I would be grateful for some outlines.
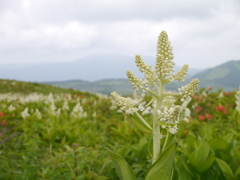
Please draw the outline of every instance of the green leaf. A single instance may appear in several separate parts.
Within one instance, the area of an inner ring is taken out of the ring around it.
[[[240,167],[238,167],[234,174],[234,177],[237,177],[240,173]]]
[[[150,168],[147,173],[145,177],[145,180],[159,180],[159,177],[162,177],[163,180],[170,180],[172,179],[173,171],[173,164],[176,150],[177,146],[177,143],[175,143],[170,146],[161,154],[159,158]]]
[[[226,179],[230,178],[229,177],[229,176],[232,177],[233,177],[233,173],[231,169],[227,163],[222,160],[218,158],[216,158],[216,161],[218,165],[223,173]]]
[[[209,142],[211,146],[214,150],[217,150],[222,149],[223,150],[227,149],[228,145],[228,143],[222,138],[220,137],[216,137],[214,138]]]
[[[211,154],[210,154],[206,160],[207,161],[203,161],[205,162],[196,167],[196,168],[199,173],[202,173],[206,171],[210,168],[210,165],[211,167],[215,159],[215,156]]]
[[[202,142],[198,148],[192,153],[192,157],[196,160],[198,165],[203,163],[207,158],[210,150],[210,148],[207,142]]]
[[[148,133],[152,133],[153,131],[151,126],[144,120],[140,114],[136,113],[135,112],[136,116],[134,115],[130,115],[131,119],[131,120],[137,128],[144,132]]]
[[[115,153],[107,148],[106,148],[110,156],[114,166],[120,179],[123,180],[136,180],[136,178],[131,168],[128,163],[127,163],[123,157]]]
[[[197,172],[201,174],[202,173],[206,171],[213,163],[215,159],[215,158],[212,154],[208,154],[210,153],[210,147],[208,143],[206,142],[201,142],[200,146],[194,151],[191,155],[187,154],[190,164],[194,167]]]
[[[153,155],[153,140],[152,138],[148,146],[148,151],[151,158]]]

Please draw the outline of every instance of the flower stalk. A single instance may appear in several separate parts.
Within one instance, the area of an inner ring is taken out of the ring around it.
[[[182,102],[189,101],[196,91],[198,86],[199,80],[194,78],[189,84],[178,89],[179,93],[173,92],[165,92],[165,84],[170,84],[174,81],[183,82],[187,75],[188,65],[184,65],[178,72],[174,73],[174,67],[172,47],[169,40],[166,32],[162,31],[158,37],[155,69],[153,70],[151,66],[146,64],[142,59],[140,55],[136,55],[135,60],[136,65],[139,69],[140,72],[144,73],[145,79],[138,79],[129,69],[126,73],[129,80],[133,88],[137,91],[141,91],[143,96],[147,93],[152,96],[150,103],[142,102],[144,98],[136,99],[126,98],[121,96],[115,92],[111,93],[118,106],[120,106],[120,110],[133,118],[133,122],[141,131],[152,134],[153,147],[152,148],[152,165],[146,176],[146,180],[149,178],[153,180],[154,174],[156,166],[161,168],[161,172],[169,175],[164,179],[172,179],[172,171],[175,151],[177,146],[175,142],[168,143],[170,137],[176,134],[178,127],[179,117],[180,119],[181,106],[175,104],[177,98],[180,98]],[[123,164],[127,164],[123,158],[108,150],[111,157],[114,163],[114,165],[120,177],[124,176],[133,178],[133,171]],[[152,122],[148,122],[143,116],[144,109],[151,109]],[[121,165],[126,169],[123,172]],[[167,163],[164,165],[160,163]],[[161,141],[164,136],[165,138]]]

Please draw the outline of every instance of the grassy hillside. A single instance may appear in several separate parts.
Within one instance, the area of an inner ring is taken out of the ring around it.
[[[223,88],[226,91],[232,91],[237,90],[240,84],[240,59],[239,61],[235,61],[233,60],[215,67],[204,71],[197,74],[194,76],[200,80],[200,82],[199,86],[202,87],[206,87],[211,86],[215,89]]]
[[[82,94],[86,96],[90,96],[90,94],[85,92],[81,92],[77,90],[70,89],[66,89],[59,87],[52,86],[48,84],[41,84],[37,83],[25,82],[13,80],[0,79],[0,93],[10,93],[8,92],[15,93],[32,93],[34,92],[46,94],[53,93],[63,93],[78,94]]]
[[[80,80],[58,81],[60,82],[45,82],[45,83],[64,88],[68,88],[70,87],[74,89],[80,90],[85,92],[96,93],[109,94],[114,91],[119,90],[117,91],[124,95],[131,94],[133,90],[128,80],[126,79],[105,79],[107,80],[102,80],[93,82]]]

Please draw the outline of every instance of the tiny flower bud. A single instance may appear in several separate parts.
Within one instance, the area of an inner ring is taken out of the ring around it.
[[[143,80],[138,78],[137,78],[129,69],[126,73],[130,82],[131,82],[132,87],[138,89],[136,90],[141,89],[144,87],[144,81]]]
[[[177,90],[179,90],[179,94],[183,96],[182,97],[181,101],[187,101],[193,96],[197,89],[199,81],[198,79],[193,79],[190,83],[185,86],[182,86],[182,87]]]

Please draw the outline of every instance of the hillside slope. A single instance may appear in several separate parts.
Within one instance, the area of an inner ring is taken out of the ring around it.
[[[226,91],[232,91],[238,89],[238,88],[240,84],[240,60],[237,61],[233,60],[220,65],[213,68],[208,69],[195,75],[195,77],[199,79],[200,81],[199,87],[207,87],[211,86],[215,89],[223,88]]]
[[[33,93],[33,92],[46,94],[53,93],[62,93],[77,94],[87,96],[93,96],[89,93],[83,92],[76,90],[70,89],[66,89],[59,87],[52,86],[48,84],[43,84],[27,82],[12,80],[10,80],[0,79],[0,93]]]

